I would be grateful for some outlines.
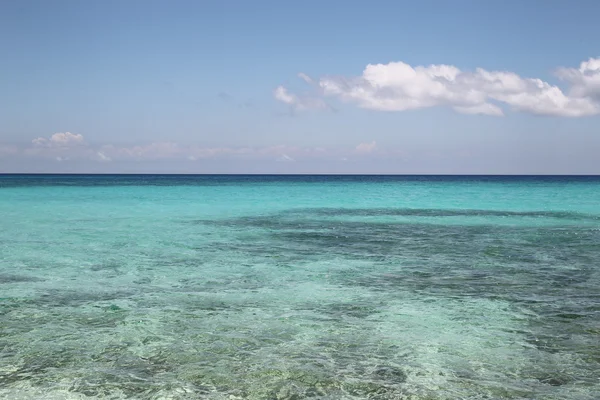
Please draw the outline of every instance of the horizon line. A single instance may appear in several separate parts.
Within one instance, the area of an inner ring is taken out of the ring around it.
[[[96,172],[92,173],[78,172],[0,172],[0,176],[13,176],[17,175],[26,176],[48,176],[52,175],[59,176],[333,176],[384,176],[407,177],[441,177],[445,176],[450,177],[600,177],[600,174],[559,174],[553,173],[543,174],[530,174],[532,173],[520,174],[484,173],[452,174],[436,173],[329,173],[184,173],[162,173],[140,172],[133,173],[125,172]]]

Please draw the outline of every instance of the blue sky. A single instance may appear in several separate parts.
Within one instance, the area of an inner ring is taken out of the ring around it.
[[[556,0],[504,1],[312,1],[294,2],[272,1],[24,1],[0,2],[0,172],[152,172],[255,173],[600,173],[600,47],[596,38],[600,2],[581,0],[570,3]]]

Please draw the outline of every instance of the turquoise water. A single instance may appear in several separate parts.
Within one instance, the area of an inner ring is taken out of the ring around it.
[[[394,177],[0,176],[0,399],[598,399],[600,383],[600,178]]]

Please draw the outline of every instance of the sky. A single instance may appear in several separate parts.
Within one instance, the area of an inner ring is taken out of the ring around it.
[[[519,174],[600,174],[600,46],[597,21],[600,5],[597,0],[521,0],[489,1],[471,0],[373,1],[177,0],[82,1],[78,0],[9,0],[0,2],[0,172],[166,173]]]

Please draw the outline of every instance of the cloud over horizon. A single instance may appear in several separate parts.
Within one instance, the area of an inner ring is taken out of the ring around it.
[[[85,142],[83,135],[66,132],[53,134],[47,138],[41,137],[32,140],[30,146],[20,147],[13,145],[5,145],[0,143],[0,155],[7,157],[26,157],[58,161],[91,161],[107,163],[125,161],[153,161],[178,160],[195,161],[211,159],[265,160],[291,162],[298,160],[321,159],[336,159],[340,157],[356,155],[365,156],[376,151],[376,142],[361,143],[354,147],[325,148],[321,147],[308,147],[284,145],[277,145],[258,147],[206,147],[198,145],[187,145],[174,142],[153,142],[128,146],[108,144],[91,145]]]
[[[377,145],[375,141],[373,141],[369,143],[361,143],[355,147],[357,153],[370,153],[374,151],[377,147]]]
[[[412,66],[401,61],[384,64],[368,64],[361,75],[353,77],[329,76],[314,79],[303,73],[297,74],[300,78],[317,89],[320,96],[300,98],[282,86],[277,87],[274,95],[277,100],[300,109],[319,109],[311,105],[325,103],[324,97],[335,98],[362,108],[380,111],[403,111],[434,107],[449,107],[459,113],[503,116],[504,112],[500,105],[505,105],[515,111],[541,115],[568,117],[582,117],[600,114],[600,58],[591,58],[580,63],[579,68],[557,68],[554,75],[568,86],[566,92],[557,86],[536,78],[525,78],[508,71],[490,71],[480,68],[470,71],[463,71],[454,66],[442,64],[425,66]]]
[[[62,133],[55,133],[48,138],[39,137],[32,140],[32,143],[37,146],[54,147],[67,147],[75,145],[83,144],[84,140],[82,134],[75,134],[68,132]]]

